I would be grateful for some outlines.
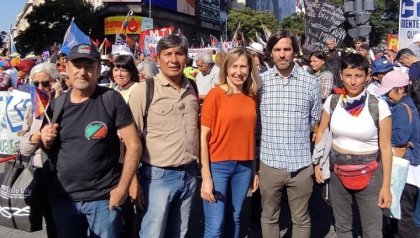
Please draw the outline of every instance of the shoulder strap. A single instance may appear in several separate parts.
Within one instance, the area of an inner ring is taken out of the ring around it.
[[[65,93],[64,93],[57,98],[55,99],[53,115],[51,122],[52,123],[54,124],[55,123],[58,121],[59,117],[61,117],[63,113],[63,109],[65,101],[67,96],[67,92]]]
[[[340,96],[339,94],[333,94],[333,95],[330,102],[330,119],[332,116],[333,112],[335,109],[338,103]]]
[[[196,82],[194,80],[190,79],[189,80],[188,78],[189,82],[193,88],[195,93],[198,99],[199,95],[198,88]]]
[[[401,103],[406,109],[408,113],[410,125],[412,121],[412,115],[413,117],[412,112],[412,111],[409,106],[405,103]]]
[[[153,99],[154,93],[154,80],[153,78],[149,80],[144,81],[146,82],[146,104],[145,111],[143,115],[143,132],[147,127],[147,119],[150,106]]]
[[[379,129],[379,107],[378,105],[379,101],[377,97],[371,94],[369,94],[368,109],[371,116],[374,121],[376,128]]]
[[[114,90],[106,90],[101,88],[103,91],[100,96],[101,98],[102,103],[109,118],[114,124],[115,120],[115,104],[114,100],[113,95],[115,92]],[[98,87],[100,87],[99,85]]]

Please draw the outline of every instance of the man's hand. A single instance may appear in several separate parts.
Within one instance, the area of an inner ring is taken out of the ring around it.
[[[316,165],[315,167],[314,165],[314,173],[316,182],[321,184],[325,182],[324,181],[322,171],[320,167],[320,165]]]
[[[213,183],[212,179],[210,179],[204,180],[203,178],[201,189],[201,195],[202,199],[207,201],[211,203],[215,203],[216,201],[216,199],[213,192]]]
[[[128,196],[126,191],[125,191],[118,186],[111,190],[110,195],[109,205],[109,209],[112,209],[123,204]]]
[[[145,201],[144,200],[144,196],[142,188],[140,184],[136,175],[133,178],[129,188],[129,196],[131,200],[135,202],[136,206],[140,208],[140,209],[144,209],[144,205]]]
[[[56,123],[54,124],[49,124],[44,126],[41,130],[41,140],[45,148],[49,149],[57,136],[58,130],[59,125]]]

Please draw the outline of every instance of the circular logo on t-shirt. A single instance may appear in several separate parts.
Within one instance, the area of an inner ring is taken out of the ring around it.
[[[85,137],[89,140],[95,139],[96,140],[105,138],[107,134],[108,130],[106,124],[102,122],[98,121],[95,121],[88,124],[85,129]]]

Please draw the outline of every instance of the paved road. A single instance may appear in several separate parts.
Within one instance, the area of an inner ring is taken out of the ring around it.
[[[332,228],[332,213],[331,208],[321,199],[321,191],[317,185],[310,203],[312,224],[311,238],[334,238],[336,237]],[[251,197],[248,197],[246,201],[242,218],[241,237],[256,238],[260,238],[261,236],[259,224],[259,221],[251,216],[251,205],[252,207]],[[192,214],[189,231],[186,238],[198,238],[203,236],[203,218],[202,201],[199,197],[198,188],[193,204]],[[44,231],[29,233],[15,230],[0,226],[0,238],[46,238],[47,236]],[[290,213],[287,209],[283,209],[282,212],[280,225],[283,237],[290,238],[291,234]],[[231,237],[231,230],[226,229],[225,237]],[[0,178],[2,174],[4,165],[0,164]]]

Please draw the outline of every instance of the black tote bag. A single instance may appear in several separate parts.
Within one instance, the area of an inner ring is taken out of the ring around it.
[[[37,231],[42,229],[42,214],[39,208],[39,202],[40,196],[38,186],[38,180],[34,174],[35,170],[32,166],[32,157],[25,166],[20,155],[19,154],[14,162],[9,162],[8,166],[6,166],[4,176],[0,186],[0,225],[11,228],[29,232]]]

